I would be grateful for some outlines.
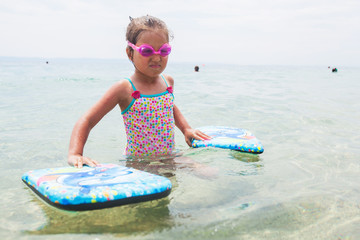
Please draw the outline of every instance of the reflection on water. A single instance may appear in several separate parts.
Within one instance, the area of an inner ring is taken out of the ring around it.
[[[237,151],[230,151],[229,154],[231,158],[241,161],[242,163],[234,169],[235,168],[232,168],[228,169],[228,174],[231,175],[244,175],[242,176],[256,175],[261,174],[264,166],[260,156],[258,155],[250,154]]]
[[[260,160],[260,155],[255,154],[251,154],[238,151],[229,151],[230,156],[234,158],[235,159],[239,160],[246,163],[252,163],[259,162]]]
[[[143,171],[166,177],[170,178],[175,176],[175,171],[176,167],[174,159],[178,156],[180,155],[178,154],[174,155],[154,156],[147,156],[143,157],[133,156],[126,157],[124,160],[120,160],[120,162],[125,162],[125,166],[137,169]]]
[[[48,234],[71,233],[86,233],[90,234],[101,233],[119,233],[128,234],[145,233],[158,230],[162,230],[167,228],[171,228],[174,224],[169,213],[168,205],[169,203],[169,198],[164,198],[159,200],[105,209],[81,212],[73,212],[60,210],[45,204],[38,199],[36,201],[41,207],[43,212],[46,216],[47,220],[46,225],[37,230],[27,232],[31,234]]]
[[[166,177],[171,178],[176,176],[176,171],[180,171],[180,170],[192,172],[197,176],[201,178],[217,178],[217,169],[208,165],[195,160],[195,158],[190,155],[184,154],[183,152],[177,151],[176,154],[163,156],[129,157],[126,158],[125,163],[126,167],[131,167],[139,170],[144,171]]]
[[[218,168],[224,176],[239,175],[243,176],[256,175],[260,174],[263,169],[264,165],[261,156],[262,155],[246,153],[238,151],[224,149],[218,148],[210,147],[208,148],[202,148],[192,149],[186,152],[185,156],[192,158],[204,163],[208,163],[208,165]]]

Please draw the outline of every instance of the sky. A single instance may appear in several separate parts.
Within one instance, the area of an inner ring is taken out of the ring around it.
[[[137,17],[149,14],[164,20],[175,37],[170,43],[173,48],[170,58],[173,62],[212,63],[226,63],[246,65],[295,65],[360,66],[360,0],[354,0],[208,0],[54,0],[0,0],[0,56],[52,58],[99,58],[126,59],[125,49],[126,45],[125,35],[130,16]]]

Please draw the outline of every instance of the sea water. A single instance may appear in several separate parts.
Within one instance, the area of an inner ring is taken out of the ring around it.
[[[165,73],[175,77],[175,102],[192,127],[215,125],[244,128],[252,132],[263,143],[265,150],[263,154],[256,155],[215,148],[192,149],[187,146],[180,131],[176,130],[177,158],[127,160],[122,156],[126,142],[124,127],[118,106],[102,119],[90,134],[85,150],[85,155],[104,163],[114,163],[133,167],[168,177],[173,183],[172,193],[165,199],[94,211],[74,212],[59,210],[46,204],[21,182],[22,173],[34,169],[67,166],[67,152],[71,131],[77,119],[100,98],[112,84],[132,74],[133,66],[127,61],[118,60],[50,59],[49,63],[42,59],[22,59],[0,58],[0,187],[1,191],[0,220],[0,239],[238,239],[360,239],[360,160],[360,69],[355,67],[337,66],[338,72],[333,74],[327,66],[247,66],[208,64],[200,64],[200,72],[194,72],[194,64],[169,62]]]

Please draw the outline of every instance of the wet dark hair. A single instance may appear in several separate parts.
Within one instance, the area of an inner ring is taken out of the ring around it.
[[[163,21],[155,17],[148,15],[136,18],[128,17],[130,18],[130,22],[127,28],[126,35],[126,40],[134,44],[136,44],[138,40],[140,35],[145,31],[152,30],[163,30],[166,35],[167,35],[167,39],[168,41],[173,38],[173,37],[166,25]],[[127,47],[132,51],[134,50],[130,47]]]

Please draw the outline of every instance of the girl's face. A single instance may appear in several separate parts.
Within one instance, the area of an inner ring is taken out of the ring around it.
[[[145,75],[149,77],[156,77],[162,73],[166,67],[168,59],[168,56],[164,57],[160,56],[159,54],[155,54],[151,56],[147,57],[142,56],[138,51],[134,50],[131,54],[127,48],[129,58],[134,63],[136,70],[134,71]],[[146,31],[141,34],[138,41],[135,45],[140,46],[143,44],[147,44],[152,46],[156,52],[164,45],[162,44],[168,43],[168,39],[167,35],[164,31],[160,30],[152,30],[150,31]]]

